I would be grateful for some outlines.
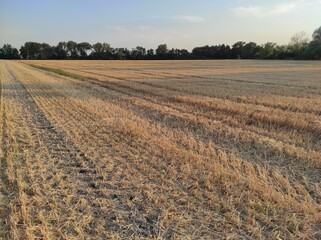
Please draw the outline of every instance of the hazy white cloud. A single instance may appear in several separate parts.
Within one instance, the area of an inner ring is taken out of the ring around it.
[[[274,7],[274,8],[267,12],[268,15],[277,15],[284,14],[290,12],[303,3],[305,1],[300,1],[295,3],[279,4]]]
[[[197,16],[191,16],[181,15],[177,15],[179,16],[172,17],[172,19],[184,22],[195,23],[201,22],[205,20],[203,17]]]
[[[264,11],[262,7],[254,6],[251,6],[247,7],[238,7],[233,9],[234,13],[239,16],[261,16],[263,12]]]
[[[302,6],[307,5],[316,4],[320,4],[321,0],[302,0],[294,2],[281,3],[271,6],[242,6],[234,8],[233,11],[237,16],[246,17],[265,17],[281,15],[286,14],[295,10]]]

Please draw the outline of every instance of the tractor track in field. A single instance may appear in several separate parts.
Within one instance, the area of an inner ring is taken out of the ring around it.
[[[4,90],[3,97],[3,104],[5,105],[4,114],[8,111],[12,111],[13,105],[7,106],[8,99],[20,105],[19,109],[24,113],[20,118],[23,116],[24,120],[18,119],[17,126],[28,128],[29,133],[34,140],[32,149],[30,149],[31,142],[28,142],[28,139],[22,139],[19,135],[19,131],[16,131],[17,142],[15,143],[8,141],[3,146],[5,159],[7,153],[6,149],[11,147],[12,144],[17,144],[19,148],[17,151],[22,152],[26,149],[31,150],[30,159],[36,158],[40,155],[37,150],[42,149],[41,151],[46,153],[41,160],[46,161],[52,161],[53,168],[43,170],[54,173],[48,180],[54,179],[55,174],[62,174],[62,179],[56,179],[49,184],[53,186],[53,192],[57,191],[55,197],[59,197],[60,185],[67,185],[71,182],[77,183],[78,187],[75,189],[68,189],[90,202],[91,200],[100,198],[94,191],[89,195],[81,189],[93,188],[93,179],[92,177],[95,173],[94,165],[85,157],[83,153],[76,148],[71,142],[67,140],[64,133],[56,131],[54,127],[33,99],[25,85],[21,83],[10,68],[6,68],[10,82],[3,86]],[[18,232],[12,228],[10,238],[26,238],[31,236],[36,237],[46,237],[45,233],[35,231],[34,233]],[[14,180],[16,181],[11,184],[6,181],[9,186],[10,191],[9,198],[19,198],[20,196],[13,197],[19,194],[18,178]],[[16,157],[20,163],[14,163],[18,166],[17,169],[25,169],[28,159],[22,154]],[[15,177],[20,178],[28,184],[31,184],[26,172],[15,170]],[[37,213],[32,214],[30,209],[30,216],[23,217],[29,217],[35,222],[40,221],[36,215]],[[60,213],[62,218],[67,218],[68,210],[62,208]],[[29,198],[33,197],[32,191],[29,190],[24,193]],[[14,207],[19,210],[22,206],[18,201]],[[33,176],[39,181],[47,179],[43,179],[39,176]],[[10,219],[6,218],[6,224],[11,226]],[[16,220],[21,223],[26,223],[26,219]],[[52,237],[58,237],[57,233],[52,233]],[[6,122],[4,122],[3,129],[7,129]],[[46,163],[44,161],[41,165],[45,167]],[[71,231],[72,227],[64,230]],[[4,135],[5,139],[8,139],[8,136]],[[51,235],[50,230],[47,234]],[[43,192],[43,194],[51,194]],[[72,208],[72,204],[68,207]],[[9,208],[6,212],[10,212]],[[63,184],[64,180],[67,183]],[[34,226],[29,226],[30,229]],[[17,176],[23,174],[23,176]]]
[[[0,204],[1,202],[0,211],[0,231],[4,232],[5,231],[6,231],[8,227],[7,228],[8,211],[6,206],[10,203],[10,192],[9,187],[10,189],[10,184],[8,180],[5,172],[6,166],[7,165],[5,156],[7,155],[7,151],[6,146],[5,139],[7,139],[6,133],[7,125],[6,114],[6,110],[4,105],[3,90],[3,86],[4,76],[0,74],[0,124],[1,124],[0,128],[1,132],[0,139],[0,191]]]
[[[54,127],[41,109],[36,103],[26,87],[22,82],[20,82],[11,70],[8,70],[10,78],[14,80],[15,84],[15,91],[17,90],[20,92],[14,97],[13,95],[12,97],[19,100],[22,105],[24,110],[32,114],[32,118],[27,120],[31,122],[29,122],[29,126],[33,126],[31,129],[31,134],[36,136],[38,143],[45,144],[47,148],[51,154],[53,159],[58,159],[67,157],[72,160],[77,158],[77,161],[86,163],[88,161],[79,150],[74,147],[71,142],[66,139],[66,134],[56,131]],[[7,95],[11,95],[10,93]],[[68,163],[68,161],[65,162]]]
[[[237,101],[229,99],[211,99],[214,100],[221,101],[221,103],[242,104],[248,107],[254,108],[254,110],[250,110],[243,112],[236,109],[228,109],[224,106],[214,105],[214,106],[202,104],[198,101],[190,102],[183,99],[177,99],[174,94],[182,93],[176,89],[172,89],[171,87],[165,87],[139,81],[134,81],[121,77],[115,77],[108,75],[92,73],[92,74],[106,77],[120,81],[120,83],[109,81],[105,82],[94,78],[88,78],[90,81],[107,88],[114,89],[117,91],[134,96],[137,94],[141,94],[137,97],[146,99],[146,95],[162,100],[167,99],[171,102],[182,104],[189,107],[193,107],[204,112],[212,111],[219,112],[229,117],[246,120],[246,118],[250,125],[255,125],[259,128],[262,123],[267,127],[271,127],[270,124],[275,128],[280,128],[287,131],[289,127],[297,131],[302,134],[308,133],[314,135],[313,141],[316,147],[314,150],[319,151],[321,136],[320,130],[312,121],[307,124],[306,123],[297,125],[293,120],[300,117],[300,115],[309,114],[312,119],[318,112],[305,111],[301,112],[296,109],[292,110],[287,108],[282,108],[264,104],[257,104],[251,102]],[[269,116],[261,109],[257,109],[259,105],[264,108],[264,110],[278,109],[280,113],[273,113],[281,115],[291,113],[295,115],[287,120],[282,120],[274,119]],[[161,93],[156,93],[146,89],[142,89],[136,86],[128,86],[127,84],[131,85],[133,83],[140,85],[146,85],[158,89],[164,89],[173,92],[173,96],[166,97]],[[81,72],[87,72],[85,71],[80,71]],[[126,83],[122,84],[122,82]]]
[[[201,82],[203,83],[214,82],[211,80],[220,81],[230,81],[234,82],[259,84],[278,85],[284,86],[293,87],[292,85],[288,84],[279,84],[267,82],[255,81],[245,81],[241,79],[233,78],[226,78],[223,76],[216,77],[204,76],[193,75],[178,73],[173,73],[160,71],[152,72],[147,72],[148,70],[137,69],[131,68],[109,68],[105,70],[107,71],[110,70],[121,73],[124,69],[125,70],[129,72],[137,72],[143,75],[147,75],[156,77],[156,79],[164,79],[164,76],[165,77],[173,79],[184,79],[185,81],[178,81],[181,82],[186,83],[186,78],[187,79],[204,79],[206,80]],[[83,71],[84,72],[96,74],[95,72],[86,71],[80,70]],[[168,88],[177,91],[179,90],[176,88]],[[79,69],[72,69],[78,71],[79,71]],[[199,94],[199,92],[195,92],[195,94]],[[305,87],[309,88],[309,85]],[[160,75],[163,74],[165,75]]]
[[[229,98],[225,96],[220,98],[211,98],[214,99],[223,100],[227,100],[232,102],[236,104],[241,104],[239,103],[248,104],[275,109],[296,113],[305,113],[316,114],[321,117],[321,111],[314,109],[313,110],[309,109],[302,108],[298,108],[294,106],[290,106],[275,104],[260,102],[256,100],[251,100],[239,99]],[[168,90],[177,94],[178,95],[183,93],[187,93],[174,87],[164,86],[157,84],[139,80],[127,79],[123,77],[116,77],[111,75],[98,73],[96,72],[82,70],[73,68],[72,70],[85,73],[92,74],[97,76],[106,77],[117,80],[124,81],[128,83],[132,82],[160,89]],[[198,92],[189,90],[188,93],[196,97],[203,97],[207,95],[202,95]],[[155,73],[151,73],[147,74],[162,79],[164,79]],[[127,69],[130,70],[135,71],[146,74],[143,70],[133,69]],[[120,69],[115,68],[111,68],[111,70],[115,70],[120,71]],[[176,78],[170,75],[171,79],[176,79]],[[177,79],[185,79],[184,77],[180,77]],[[182,83],[186,83],[186,81],[181,81]],[[99,81],[101,80],[95,79],[91,79]],[[187,75],[186,77],[192,77]],[[178,82],[177,80],[174,82]]]
[[[318,129],[311,125],[303,126],[295,126],[294,123],[288,122],[280,122],[272,120],[272,122],[267,118],[266,120],[260,113],[253,110],[247,115],[238,111],[230,110],[220,106],[215,107],[196,105],[196,103],[190,103],[183,100],[177,99],[174,97],[166,97],[160,93],[156,93],[143,89],[138,89],[137,87],[129,86],[113,82],[104,82],[96,79],[88,78],[89,81],[103,87],[127,96],[134,97],[140,100],[144,100],[160,106],[172,109],[181,113],[184,115],[195,115],[191,112],[198,110],[198,115],[209,121],[222,121],[223,117],[208,116],[208,111],[223,114],[227,120],[227,117],[235,120],[233,121],[223,121],[230,127],[234,127],[245,130],[261,138],[274,139],[272,140],[283,141],[284,132],[275,136],[272,135],[266,132],[260,132],[263,123],[267,125],[273,124],[274,127],[285,130],[292,128],[304,136],[305,136],[307,132],[314,135],[312,140],[313,145],[311,150],[318,152],[320,149],[319,142],[320,144],[320,137],[317,133]],[[244,123],[238,122],[241,120],[249,123],[250,125],[258,127],[254,129],[250,127],[244,128]],[[303,147],[305,143],[303,143],[292,147]],[[129,82],[129,80],[116,78],[119,80]],[[127,106],[133,105],[130,101]],[[184,107],[178,107],[180,103]],[[191,108],[188,111],[185,107]]]
[[[207,130],[212,128],[208,123],[201,123],[192,119],[193,114],[185,110],[178,110],[179,116],[175,113],[161,110],[156,108],[149,104],[139,103],[134,103],[127,100],[127,104],[118,104],[134,112],[139,116],[142,116],[151,121],[160,123],[169,128],[176,128],[184,126],[184,125],[189,126],[189,131],[193,133],[205,142],[210,139],[218,145],[225,149],[232,145],[237,146],[239,151],[235,153],[244,159],[253,163],[259,163],[274,168],[284,168],[284,172],[294,176],[292,180],[295,181],[300,174],[302,174],[302,163],[305,162],[311,166],[304,168],[305,176],[312,182],[317,183],[320,181],[318,171],[319,173],[319,166],[315,167],[314,163],[310,164],[304,156],[299,153],[300,149],[298,149],[298,155],[286,151],[281,153],[279,148],[268,142],[269,138],[258,134],[254,131],[243,131],[248,137],[233,136],[232,131],[231,133],[232,128],[238,127],[241,131],[241,127],[236,125],[227,125],[230,130],[220,132],[210,131]],[[162,102],[163,95],[153,94],[148,91],[137,91],[137,89],[121,85],[111,82],[106,83],[97,81],[92,82],[119,94],[146,100],[149,103],[155,104],[163,109],[168,108],[176,110],[173,104]],[[286,157],[281,161],[281,158],[267,162],[268,158],[280,156]],[[308,186],[307,187],[317,202],[321,196],[314,196],[314,191]],[[256,153],[248,152],[249,146],[255,146],[256,149]],[[310,161],[314,159],[317,163],[319,155],[316,154]],[[207,122],[212,119],[204,116],[204,118]],[[226,139],[235,139],[235,141],[225,141]],[[226,137],[222,138],[219,136],[227,136],[231,134],[231,137]],[[255,141],[255,139],[263,139],[259,142]],[[93,81],[93,79],[88,79],[89,83]],[[249,132],[253,135],[249,138]],[[221,142],[216,142],[218,138]],[[149,94],[151,97],[144,96]],[[102,90],[102,99],[104,93]],[[291,145],[284,147],[292,147]],[[153,100],[153,97],[158,99]]]
[[[249,104],[271,108],[296,113],[307,113],[316,114],[319,116],[321,115],[321,111],[317,109],[313,109],[299,108],[294,106],[290,106],[282,104],[277,104],[267,103],[256,100],[233,98],[226,96],[218,98],[212,98],[214,99],[227,100],[237,104],[241,103],[245,104]],[[178,94],[185,93],[187,92],[174,87],[165,86],[157,84],[144,81],[131,79],[131,80],[127,79],[123,77],[116,77],[111,75],[98,73],[92,71],[84,70],[73,68],[68,68],[65,70],[71,70],[77,72],[81,72],[91,74],[98,76],[106,77],[122,81],[138,83],[144,85],[154,87],[156,88],[169,90]],[[129,70],[134,72],[138,72],[144,75],[146,74],[151,76],[158,77],[163,80],[165,76],[161,77],[159,74],[161,72],[147,74],[144,70],[138,69],[126,69],[124,70]],[[188,93],[196,96],[197,97],[203,97],[203,95],[199,92],[188,90]],[[125,69],[113,68],[104,69],[104,72],[111,70],[117,71],[121,73],[121,70]],[[174,74],[169,75],[171,76],[166,76],[172,79],[176,79]],[[186,81],[181,81],[182,83],[186,83]],[[184,77],[180,78],[177,79],[185,79]],[[96,80],[100,81],[101,80],[95,79],[91,80]],[[191,77],[188,74],[187,77]],[[176,80],[175,82],[180,82]]]
[[[54,119],[53,113],[58,115],[60,118],[65,119],[69,118],[68,123],[59,122],[65,126],[61,127],[68,132],[69,136],[73,136],[79,140],[83,135],[91,136],[91,140],[95,146],[89,146],[89,148],[85,146],[88,141],[83,138],[78,144],[88,155],[87,161],[81,161],[82,166],[90,159],[92,164],[101,165],[100,161],[106,160],[106,156],[101,160],[97,159],[96,154],[102,156],[108,154],[108,150],[96,143],[105,142],[109,145],[117,144],[117,142],[113,139],[108,138],[108,131],[104,127],[104,122],[100,123],[99,118],[93,113],[89,112],[87,108],[72,101],[68,102],[68,106],[50,98],[46,98],[46,93],[42,91],[47,91],[47,94],[53,95],[58,99],[65,99],[65,96],[44,84],[34,82],[29,82],[25,80],[26,84],[33,87],[27,89],[36,100],[37,104],[49,114],[52,119]],[[138,165],[128,159],[126,152],[122,153],[114,150],[115,154],[123,157],[123,160],[113,165],[107,180],[122,181],[119,177],[119,173],[114,178],[114,172],[120,172],[124,171],[119,167],[120,163],[124,167],[130,166],[131,171],[135,171],[136,175],[140,175],[144,178],[147,178],[146,183],[150,178],[150,174],[157,176],[162,165],[166,170],[165,162],[156,166],[147,159],[143,166],[148,168],[148,175],[145,175],[145,170]],[[100,174],[95,172],[96,180],[95,182],[89,182],[89,187],[100,194],[100,190],[106,188],[111,190],[111,194],[108,194],[108,198],[114,198],[120,203],[120,208],[126,208],[126,205],[122,202],[129,198],[133,198],[131,192],[133,188],[129,191],[125,188],[122,189],[118,184],[114,186],[107,182],[108,183],[100,186],[99,179],[103,179]],[[144,208],[137,204],[137,214],[147,215],[145,218],[132,218],[131,221],[139,225],[139,231],[144,235],[150,232],[149,234],[155,235],[158,231],[153,221],[157,216],[157,209],[155,209],[156,213],[146,213]],[[139,145],[134,146],[130,146],[126,146],[128,152],[141,151],[141,154],[146,151]],[[84,170],[85,176],[89,172],[88,168],[83,166]],[[118,225],[114,224],[113,228],[120,230]],[[56,110],[51,110],[49,106],[55,106]],[[130,144],[127,140],[123,139],[125,144]],[[113,213],[108,217],[115,218]],[[84,126],[79,126],[79,123],[84,123]],[[68,165],[61,166],[68,169]],[[74,171],[70,171],[69,174],[74,174]],[[124,138],[121,134],[119,137]],[[112,196],[116,194],[116,198]],[[91,124],[96,121],[96,124]]]
[[[218,77],[203,76],[186,74],[180,73],[173,73],[161,71],[157,71],[156,73],[148,72],[144,70],[129,68],[108,68],[108,69],[116,71],[128,70],[131,71],[138,72],[144,75],[157,76],[159,77],[159,74],[164,74],[164,76],[170,77],[174,79],[183,79],[190,78],[206,80],[209,82],[212,82],[212,80],[224,82],[227,81],[241,83],[260,84],[277,86],[292,87],[294,86],[290,84],[272,83],[270,82],[254,81],[231,78],[227,78],[222,76]],[[303,86],[304,88],[309,89],[315,89],[310,86]],[[79,71],[79,69],[76,70]]]

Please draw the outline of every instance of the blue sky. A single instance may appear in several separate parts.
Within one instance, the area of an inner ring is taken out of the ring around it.
[[[206,0],[89,0],[0,0],[0,44],[9,43],[16,47],[20,47],[26,41],[46,42],[54,45],[61,41],[73,40],[77,42],[86,41],[91,43],[102,42],[108,42],[114,47],[126,47],[130,49],[139,45],[149,48],[155,48],[162,43],[167,43],[169,47],[191,49],[196,46],[219,44],[223,43],[232,44],[239,40],[246,41],[254,41],[260,44],[270,41],[282,44],[288,43],[293,34],[302,31],[306,31],[310,37],[314,29],[321,25],[321,0],[273,0],[269,1],[257,0],[228,0],[224,1]]]

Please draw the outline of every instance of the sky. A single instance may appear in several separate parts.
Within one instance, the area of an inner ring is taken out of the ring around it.
[[[211,0],[0,0],[0,47],[7,42],[19,49],[26,41],[44,42],[54,45],[61,41],[88,42],[92,44],[99,42],[107,42],[113,47],[126,47],[130,49],[140,45],[146,48],[155,48],[160,44],[166,43],[169,48],[184,48],[190,50],[197,46],[224,44],[231,45],[238,41],[253,41],[261,45],[269,41],[281,44],[287,44],[290,40],[291,36],[298,32],[305,31],[310,37],[314,30],[321,25],[321,0],[272,0],[268,1],[258,0],[227,0],[223,1]]]

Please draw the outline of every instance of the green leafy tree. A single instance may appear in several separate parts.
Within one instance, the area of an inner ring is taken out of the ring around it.
[[[156,50],[156,54],[157,58],[161,59],[165,59],[167,56],[168,51],[167,44],[162,44],[158,46]]]
[[[315,30],[312,36],[314,41],[315,40],[321,41],[321,25],[319,28]]]
[[[144,47],[138,46],[137,45],[136,50],[138,54],[138,59],[143,59],[145,57],[146,53],[146,49]]]
[[[17,49],[12,47],[10,44],[4,44],[2,48],[0,48],[0,59],[20,59],[20,57],[19,53]]]
[[[111,44],[105,43],[99,43],[99,42],[97,43],[92,45],[92,51],[90,55],[93,59],[95,59],[108,60],[113,59],[113,51],[114,51],[110,45]]]
[[[191,58],[191,55],[189,51],[185,49],[181,49],[180,51],[179,49],[179,54],[181,59],[187,59]]]
[[[268,42],[267,43],[263,45],[261,49],[259,55],[258,53],[259,58],[264,59],[273,59],[275,56],[275,52],[277,44],[276,43]]]
[[[109,45],[111,44],[105,43],[103,43],[102,46],[103,55],[103,59],[112,59],[113,48]]]
[[[178,59],[179,57],[179,49],[175,49],[173,48],[169,50],[167,55],[169,59]]]
[[[154,55],[155,57],[154,53],[154,49],[150,49],[148,50],[147,51],[147,58],[150,59],[154,59]]]
[[[290,51],[288,46],[286,45],[280,45],[275,47],[274,54],[273,58],[280,59],[292,59],[293,57],[291,52]]]
[[[256,57],[257,53],[261,52],[260,51],[260,47],[257,44],[253,42],[250,42],[246,44],[242,47],[242,58],[245,59],[254,59]]]
[[[67,44],[67,49],[68,53],[67,53],[69,57],[73,59],[77,59],[79,56],[78,50],[77,47],[77,43],[73,41],[68,41]]]
[[[98,42],[98,43],[92,45],[92,50],[93,50],[91,54],[91,56],[95,59],[104,59],[104,57],[103,44]]]
[[[304,52],[303,57],[306,59],[316,60],[320,60],[321,58],[321,40],[314,40],[309,43]]]
[[[42,43],[40,48],[39,59],[49,59],[53,58],[54,54],[54,50],[50,45],[46,43]]]
[[[140,46],[138,46],[134,49],[132,49],[131,54],[131,58],[134,59],[144,59],[144,58],[146,54],[146,49]]]
[[[129,59],[131,55],[131,52],[126,48],[114,48],[116,49],[112,49],[113,57],[114,59],[119,60]]]
[[[79,51],[81,59],[82,58],[86,58],[88,55],[87,51],[88,53],[89,49],[90,51],[92,47],[91,46],[88,42],[83,42],[78,44],[77,45],[77,50]]]
[[[60,59],[66,59],[68,55],[68,51],[67,44],[66,42],[59,42],[57,46],[53,49],[56,49],[54,50],[55,54],[55,58]]]
[[[242,41],[240,41],[236,43],[232,46],[231,54],[233,59],[239,59],[243,58],[243,49],[246,43]]]
[[[41,56],[41,48],[42,44],[35,42],[26,42],[20,49],[20,53],[23,58],[26,59],[39,59]]]
[[[308,44],[303,54],[303,57],[306,59],[318,60],[321,59],[321,27],[319,27],[319,28],[315,30],[312,36],[313,40]]]

